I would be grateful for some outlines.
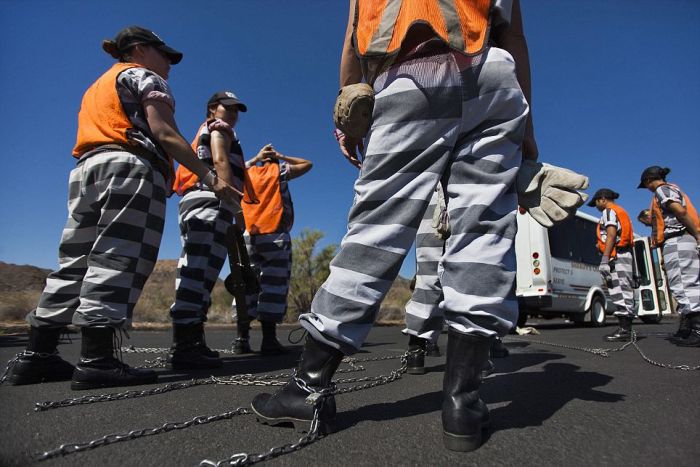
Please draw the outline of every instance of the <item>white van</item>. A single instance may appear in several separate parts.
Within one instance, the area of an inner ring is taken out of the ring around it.
[[[519,326],[523,326],[529,315],[539,315],[545,317],[555,317],[564,316],[577,323],[589,322],[593,326],[604,326],[606,314],[611,314],[615,309],[598,270],[601,257],[596,245],[597,218],[581,212],[547,230],[539,224],[521,207],[517,213],[518,231],[516,237],[517,281],[516,290],[520,311]],[[640,288],[634,291],[638,315],[644,322],[659,322],[662,315],[671,313],[665,273],[659,262],[659,254],[644,237],[635,237],[635,250]]]

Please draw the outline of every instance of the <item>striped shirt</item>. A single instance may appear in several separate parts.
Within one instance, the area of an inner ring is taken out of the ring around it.
[[[616,246],[620,241],[622,230],[621,225],[614,210],[607,208],[602,213],[601,217],[599,221],[601,237],[602,242],[605,243],[607,242],[607,226],[614,226],[617,230],[615,242]]]
[[[674,234],[680,231],[685,230],[685,226],[678,220],[669,207],[669,203],[676,202],[685,208],[686,204],[682,192],[677,186],[670,184],[665,184],[658,187],[655,192],[654,195],[659,204],[663,216],[664,228],[664,235]]]
[[[117,93],[125,113],[134,127],[127,131],[127,138],[131,141],[151,152],[158,155],[166,162],[170,159],[152,134],[146,118],[145,105],[146,101],[159,101],[166,104],[174,110],[175,102],[170,89],[166,81],[154,72],[142,67],[128,68],[117,76]]]

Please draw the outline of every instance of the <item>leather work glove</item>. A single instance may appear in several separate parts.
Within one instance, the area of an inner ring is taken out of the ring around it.
[[[603,279],[606,284],[611,285],[612,277],[609,257],[603,255],[601,262],[599,266],[599,271]]]
[[[335,126],[345,134],[355,139],[363,139],[367,134],[371,124],[374,102],[375,93],[372,87],[365,83],[356,83],[358,84],[347,85],[340,89],[339,94],[335,102],[333,115]]]
[[[566,169],[548,164],[530,160],[524,160],[519,170],[516,181],[519,205],[527,210],[538,223],[547,228],[558,222],[562,221],[575,213],[576,209],[586,201],[589,195],[576,191],[588,188],[589,184],[588,177]]]

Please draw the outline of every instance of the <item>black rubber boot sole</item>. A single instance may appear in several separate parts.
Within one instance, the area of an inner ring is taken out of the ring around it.
[[[311,420],[307,420],[288,417],[270,418],[260,414],[252,404],[251,407],[256,416],[256,421],[262,424],[270,426],[288,425],[292,425],[295,431],[299,433],[308,433],[311,429]],[[333,424],[329,421],[319,421],[318,433],[322,435],[332,434],[333,430]]]
[[[8,376],[6,381],[11,385],[17,385],[15,386],[24,385],[37,384],[49,382],[55,382],[68,381],[72,379],[72,370],[70,375],[40,375],[12,374]]]
[[[123,381],[98,381],[100,380],[92,381],[71,381],[71,390],[85,390],[105,388],[135,386],[157,383],[159,375],[155,374],[151,377],[145,378],[140,378],[139,380]]]

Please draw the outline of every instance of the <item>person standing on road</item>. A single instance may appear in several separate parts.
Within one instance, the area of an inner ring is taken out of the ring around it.
[[[171,65],[181,62],[182,54],[168,46],[152,31],[133,25],[120,31],[114,40],[103,40],[103,50],[119,61],[90,86],[83,98],[78,118],[77,142],[73,151],[78,166],[71,172],[69,182],[68,218],[59,247],[59,269],[50,274],[37,307],[27,317],[30,327],[28,346],[13,365],[8,379],[13,385],[72,379],[71,388],[78,389],[146,384],[158,380],[154,370],[133,369],[115,357],[114,352],[120,348],[120,331],[130,325],[133,309],[156,261],[164,223],[165,199],[172,182],[172,158],[189,168],[220,198],[233,206],[237,204],[240,193],[203,164],[180,134],[174,120],[174,100],[167,82]],[[82,329],[81,359],[75,368],[58,356],[57,345],[60,333],[71,321]]]
[[[529,63],[518,1],[462,0],[441,3],[436,0],[379,2],[367,0],[351,0],[341,64],[341,91],[365,79],[376,93],[370,129],[364,141],[347,133],[337,135],[344,157],[363,168],[355,186],[355,199],[349,215],[348,230],[331,265],[329,277],[316,294],[309,313],[300,315],[300,324],[309,332],[295,376],[275,394],[263,393],[254,398],[251,405],[260,422],[274,425],[286,422],[309,425],[316,412],[323,431],[336,413],[331,379],[344,355],[357,353],[372,327],[381,303],[397,275],[438,182],[442,180],[449,200],[447,204],[453,234],[448,238],[441,258],[444,318],[449,327],[442,416],[445,446],[454,451],[471,451],[479,447],[489,418],[487,406],[479,398],[480,374],[494,335],[507,333],[518,319],[517,302],[514,295],[515,263],[513,244],[516,228],[517,186],[531,186],[520,178],[521,158],[538,158],[529,108]],[[538,205],[542,213],[555,211],[556,219],[565,218],[580,200],[578,193],[568,192],[566,209],[555,203],[562,197],[551,198],[551,205]],[[547,193],[552,168],[530,162],[527,178]],[[567,172],[561,179],[567,187],[572,179]],[[364,159],[360,161],[359,147],[366,147]]]
[[[651,214],[652,240],[654,244],[661,247],[670,289],[677,302],[677,311],[681,317],[678,331],[671,341],[678,346],[691,347],[700,347],[700,217],[687,195],[676,185],[665,181],[670,169],[652,165],[643,171],[638,188],[646,188],[654,194],[650,208]]]
[[[261,202],[257,204],[245,204],[243,207],[246,229],[244,236],[251,266],[258,275],[260,286],[260,292],[246,295],[247,314],[252,319],[258,319],[261,324],[263,336],[260,351],[262,355],[274,355],[286,353],[286,349],[278,341],[276,335],[276,327],[283,319],[287,310],[288,293],[292,264],[292,244],[290,233],[294,219],[294,210],[288,182],[305,174],[312,168],[312,162],[302,158],[286,156],[276,151],[272,145],[267,145],[252,159],[246,163],[247,172],[252,188]],[[250,353],[249,337],[250,321],[243,322],[238,318],[237,329],[238,336],[234,342],[234,353],[239,354]]]
[[[221,201],[210,188],[185,166],[181,165],[177,170],[173,190],[182,197],[179,204],[179,224],[183,248],[178,264],[175,301],[170,309],[174,342],[166,360],[170,367],[180,369],[214,368],[223,364],[218,354],[207,347],[204,334],[204,325],[211,302],[211,293],[227,256],[226,231],[235,222],[244,231],[245,227],[240,204],[232,206]],[[247,112],[247,107],[231,91],[219,91],[207,101],[206,120],[200,127],[192,143],[192,149],[206,166],[238,191],[243,192],[246,183],[245,166],[240,143],[234,130],[239,118],[239,112]]]
[[[438,339],[444,326],[444,317],[439,305],[443,298],[443,293],[440,281],[439,261],[444,252],[446,240],[451,234],[446,202],[442,184],[438,183],[419,225],[416,237],[416,274],[411,298],[406,305],[405,310],[406,328],[402,331],[409,336],[407,364],[407,373],[412,374],[425,374],[425,356],[439,356]],[[509,353],[499,337],[494,337],[489,354],[493,358],[507,357]],[[485,375],[493,371],[493,364],[489,361],[485,363]]]
[[[633,231],[630,217],[624,209],[613,201],[620,195],[607,187],[597,190],[587,205],[598,209],[602,214],[598,224],[597,233],[597,246],[602,256],[599,270],[603,279],[608,286],[612,300],[616,307],[614,314],[618,319],[619,324],[617,330],[613,333],[604,337],[605,341],[627,341],[631,340],[632,325],[635,315],[633,264],[634,259],[632,249],[634,245]]]

